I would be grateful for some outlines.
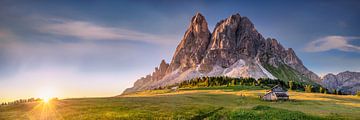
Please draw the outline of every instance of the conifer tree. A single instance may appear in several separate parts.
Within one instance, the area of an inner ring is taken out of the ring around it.
[[[290,80],[289,83],[289,90],[292,90],[293,86],[293,81]]]

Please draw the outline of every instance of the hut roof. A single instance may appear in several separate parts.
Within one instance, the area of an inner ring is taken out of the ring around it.
[[[272,92],[286,92],[281,86],[277,85],[272,88],[271,89]]]
[[[274,94],[278,97],[290,97],[285,93],[276,93]]]

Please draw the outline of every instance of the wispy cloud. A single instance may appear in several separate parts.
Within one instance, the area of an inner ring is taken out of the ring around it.
[[[142,32],[138,31],[115,27],[111,27],[99,25],[91,22],[84,21],[62,20],[55,20],[57,21],[52,21],[46,24],[39,28],[40,31],[44,33],[50,33],[48,34],[67,36],[74,37],[85,40],[130,40],[146,42],[150,43],[154,43],[167,44],[173,42],[174,37],[163,35],[156,35]]]
[[[338,36],[327,36],[318,39],[307,44],[304,50],[308,52],[320,52],[332,50],[337,50],[349,52],[360,52],[360,46],[350,44],[349,42],[352,40],[360,39],[360,37],[339,36]]]
[[[0,38],[2,38],[6,36],[7,36],[7,35],[6,31],[2,30],[0,30]]]
[[[9,31],[4,29],[0,29],[0,42],[4,42],[8,41],[13,40],[15,36],[14,35],[13,33]]]

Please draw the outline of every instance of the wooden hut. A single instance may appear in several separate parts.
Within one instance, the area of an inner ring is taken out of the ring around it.
[[[261,98],[264,100],[268,100],[272,101],[281,100],[288,100],[289,98],[287,91],[282,88],[281,86],[277,85],[275,86],[267,93]]]
[[[176,91],[174,92],[178,91],[179,86],[178,88],[178,86],[173,86],[175,87],[171,87],[171,91]]]

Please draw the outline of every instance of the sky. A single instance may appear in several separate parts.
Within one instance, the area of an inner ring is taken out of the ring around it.
[[[162,1],[158,0],[148,1],[127,1],[123,0],[105,1],[81,0],[77,1],[69,0],[56,1],[34,0],[0,0],[0,102],[23,98],[39,97],[45,94],[61,98],[86,97],[99,97],[119,95],[125,89],[132,86],[135,80],[152,72],[162,59],[170,61],[177,45],[180,41],[190,22],[191,17],[197,12],[203,13],[208,23],[211,32],[218,21],[238,12],[242,16],[247,16],[254,24],[257,30],[265,37],[276,38],[285,48],[293,48],[306,67],[321,76],[330,73],[338,73],[344,71],[360,71],[360,1],[344,0],[315,0],[289,1],[285,0],[265,1],[256,0],[250,1],[238,1],[226,0],[222,1],[208,0]]]

